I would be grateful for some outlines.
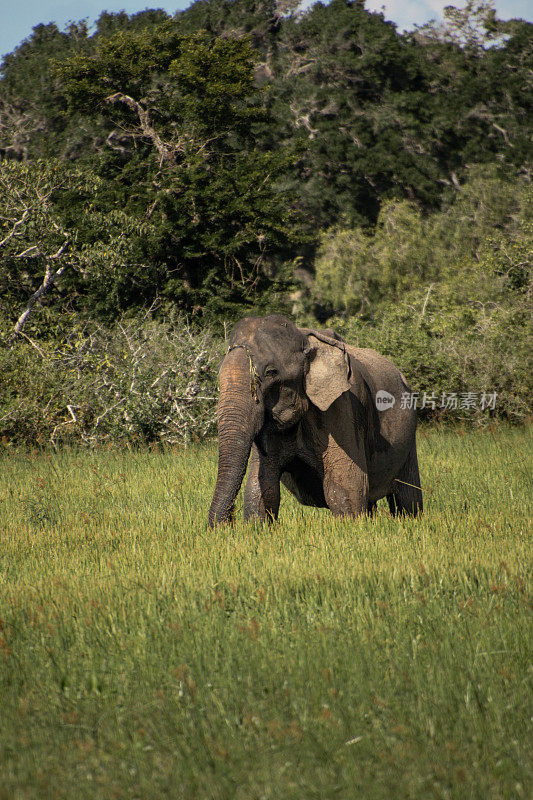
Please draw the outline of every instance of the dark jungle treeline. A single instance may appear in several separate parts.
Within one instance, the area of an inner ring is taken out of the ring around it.
[[[532,247],[531,194],[532,25],[522,20],[499,20],[490,3],[470,0],[463,9],[447,8],[443,22],[402,33],[381,14],[365,11],[364,2],[337,0],[299,12],[294,0],[200,0],[173,17],[158,9],[132,15],[103,12],[92,30],[82,21],[61,32],[54,24],[42,24],[2,62],[0,81],[0,433],[6,442],[97,441],[116,439],[180,441],[212,432],[217,354],[225,331],[243,314],[282,311],[309,325],[329,321],[351,340],[390,354],[419,391],[498,392],[497,409],[482,413],[468,408],[454,416],[484,422],[492,415],[520,422],[529,414],[528,328],[531,300],[530,265]]]

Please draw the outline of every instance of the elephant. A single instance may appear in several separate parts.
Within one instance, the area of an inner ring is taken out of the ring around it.
[[[250,460],[244,495],[244,519],[277,520],[281,483],[304,505],[327,508],[336,516],[372,514],[379,498],[387,497],[391,514],[418,515],[423,507],[416,447],[416,412],[401,395],[411,391],[400,371],[386,358],[375,351],[351,346],[334,331],[298,328],[289,318],[277,315],[244,318],[233,328],[219,374],[220,393],[217,412],[219,439],[218,475],[208,518],[210,527],[232,520],[235,502]]]

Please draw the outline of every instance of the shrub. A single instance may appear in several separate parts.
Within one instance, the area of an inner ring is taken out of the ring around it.
[[[95,324],[70,329],[62,341],[36,342],[26,337],[18,340],[13,347],[0,350],[0,408],[0,436],[17,443],[58,445],[63,442],[93,444],[105,442],[126,443],[164,442],[169,444],[183,443],[213,435],[216,419],[217,367],[222,345],[207,332],[194,334],[183,321],[171,325],[157,322],[147,316],[143,320],[123,321],[110,328]]]
[[[362,347],[372,347],[392,359],[404,374],[414,392],[434,392],[440,397],[442,392],[473,392],[480,396],[483,392],[497,392],[497,408],[490,412],[473,409],[444,414],[443,419],[452,423],[462,419],[484,424],[494,416],[514,422],[523,422],[531,413],[530,400],[531,396],[530,343],[528,339],[529,314],[525,300],[512,307],[504,307],[495,302],[453,302],[453,294],[448,283],[432,286],[431,291],[415,290],[407,295],[403,303],[382,306],[380,315],[370,321],[358,316],[348,319],[338,318],[328,322],[350,341]],[[441,416],[440,410],[420,409],[420,416],[424,418]]]
[[[413,203],[392,201],[384,203],[374,232],[336,228],[324,233],[317,255],[314,299],[338,315],[329,321],[351,341],[379,350],[393,359],[417,391],[498,392],[497,415],[519,422],[530,414],[531,379],[530,356],[531,255],[533,251],[532,188],[525,180],[500,177],[494,169],[473,168],[468,181],[462,186],[448,206],[424,219]],[[479,421],[488,419],[487,412],[473,416]]]

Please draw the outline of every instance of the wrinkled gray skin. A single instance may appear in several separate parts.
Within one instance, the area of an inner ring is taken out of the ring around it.
[[[250,467],[244,495],[244,518],[276,519],[278,514],[280,498],[280,481],[305,505],[327,507],[336,515],[355,515],[371,513],[378,499],[386,496],[392,513],[418,514],[422,509],[420,482],[415,441],[416,411],[401,408],[401,394],[410,390],[402,375],[392,363],[371,349],[361,349],[347,345],[335,332],[300,329],[284,316],[273,315],[262,318],[252,317],[240,321],[232,332],[229,349],[220,368],[220,396],[218,408],[219,449],[218,477],[209,515],[209,525],[231,520],[236,496],[239,490],[250,458]],[[377,390],[385,390],[396,398],[394,405],[381,412],[376,407],[375,398]]]

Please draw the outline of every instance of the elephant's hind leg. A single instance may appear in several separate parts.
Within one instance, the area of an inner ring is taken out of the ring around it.
[[[422,494],[418,464],[416,446],[416,442],[412,448],[405,463],[397,477],[393,482],[393,488],[391,493],[387,497],[391,514],[395,515],[404,514],[415,516],[422,512],[423,508]]]

